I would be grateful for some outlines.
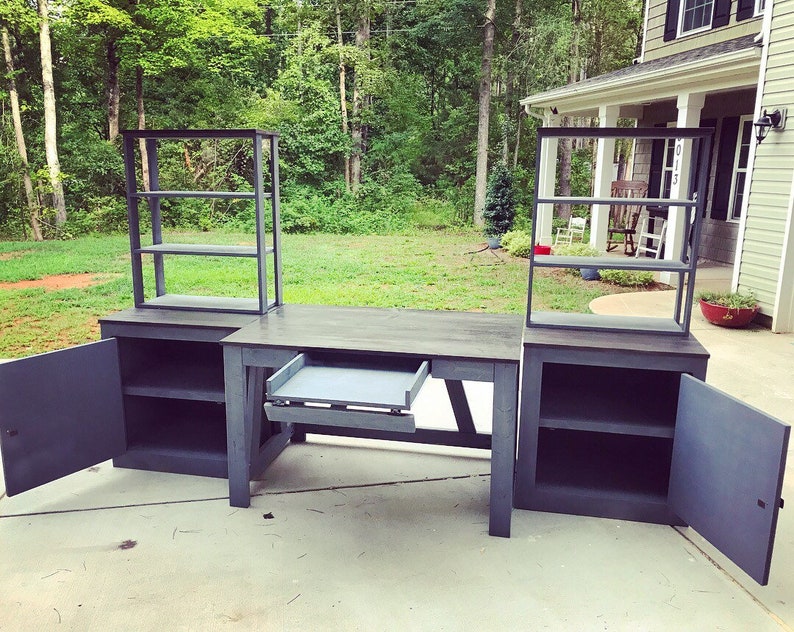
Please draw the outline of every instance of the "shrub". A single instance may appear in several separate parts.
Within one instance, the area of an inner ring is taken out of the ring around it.
[[[602,254],[598,249],[586,243],[578,242],[554,247],[554,254],[558,256],[594,257],[598,256]]]
[[[648,271],[643,271],[621,270],[608,269],[599,271],[602,281],[624,287],[645,287],[651,285],[654,281],[653,273]]]
[[[533,247],[531,235],[525,231],[521,230],[511,230],[504,234],[501,239],[501,246],[511,255],[517,257],[521,257],[528,258]]]
[[[483,215],[485,226],[485,236],[492,237],[503,235],[511,229],[515,218],[516,201],[513,186],[513,178],[508,168],[503,162],[499,162],[494,167],[489,177]]]

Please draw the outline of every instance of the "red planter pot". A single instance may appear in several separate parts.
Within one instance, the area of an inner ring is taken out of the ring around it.
[[[757,306],[753,308],[729,308],[724,306],[708,303],[701,299],[699,302],[701,310],[704,316],[710,323],[721,326],[734,328],[747,326],[754,318],[758,310]]]
[[[551,246],[538,244],[534,246],[534,254],[539,255],[551,255]]]

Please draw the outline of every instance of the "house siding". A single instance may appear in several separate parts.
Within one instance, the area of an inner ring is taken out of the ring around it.
[[[736,18],[737,0],[732,0],[729,25],[692,35],[684,36],[668,42],[663,41],[666,15],[667,0],[649,0],[647,27],[645,32],[646,37],[643,61],[649,61],[674,54],[695,49],[712,44],[730,40],[746,35],[759,33],[762,25],[760,16],[737,22]]]
[[[772,315],[777,296],[779,275],[783,265],[785,229],[789,220],[792,176],[794,168],[794,133],[791,114],[794,110],[794,89],[791,79],[794,74],[794,0],[778,0],[774,3],[766,72],[763,87],[762,108],[770,110],[786,106],[790,112],[785,130],[779,132],[771,131],[766,139],[757,149],[751,184],[738,279],[739,288],[752,291],[758,299],[763,313]]]

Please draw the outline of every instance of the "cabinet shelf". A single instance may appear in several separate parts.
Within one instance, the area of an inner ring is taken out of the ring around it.
[[[229,199],[256,199],[256,193],[244,191],[239,192],[221,191],[194,191],[157,190],[153,191],[138,191],[131,194],[131,197],[142,199],[173,198],[206,198]],[[263,199],[269,199],[273,196],[269,193],[262,193]]]
[[[537,203],[587,205],[597,204],[610,205],[626,202],[626,198],[608,197],[562,196],[539,196],[536,201]],[[642,206],[665,207],[675,206],[688,207],[693,207],[697,205],[697,201],[690,199],[648,198],[631,198],[631,202]]]
[[[127,452],[114,460],[114,464],[123,467],[218,477],[226,477],[228,473],[226,447],[225,409],[222,404],[214,403],[125,396],[125,415],[127,422]]]
[[[249,257],[256,258],[259,254],[256,246],[217,245],[207,244],[182,244],[170,243],[168,244],[156,244],[148,246],[143,246],[135,250],[136,253],[162,254],[185,255],[214,256],[245,257]],[[273,248],[269,247],[262,249],[268,254],[273,253]]]
[[[230,297],[217,297],[186,295],[166,294],[141,303],[140,307],[163,308],[181,310],[194,310],[217,311],[232,313],[261,313],[258,299]],[[275,306],[275,301],[268,302],[268,308]]]
[[[185,365],[154,365],[126,379],[123,389],[124,394],[129,395],[188,400],[205,401],[221,403],[225,402],[222,364],[213,365],[207,364]]]
[[[623,332],[648,332],[677,335],[683,333],[683,325],[672,318],[624,316],[555,312],[532,311],[528,316],[527,327],[541,326],[581,330],[593,330]]]
[[[651,259],[604,257],[587,257],[544,255],[536,255],[533,262],[536,267],[594,268],[601,268],[644,271],[662,271],[680,273],[693,272],[693,266],[688,263],[675,260],[659,260]]]
[[[664,438],[613,435],[541,428],[539,432],[536,481],[537,488],[594,497],[603,496],[624,499],[655,499],[661,501],[667,494],[672,453],[672,440]]]

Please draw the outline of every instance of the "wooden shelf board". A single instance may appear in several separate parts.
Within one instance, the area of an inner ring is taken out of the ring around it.
[[[169,243],[165,244],[156,244],[142,247],[135,250],[135,253],[187,255],[212,256],[247,257],[257,257],[257,248],[253,246],[220,245],[202,244],[182,244]],[[269,247],[264,250],[269,253],[274,251]]]
[[[533,255],[532,264],[538,267],[591,268],[602,269],[613,269],[647,271],[656,271],[682,273],[693,273],[693,265],[676,260],[671,260],[628,257],[586,257],[543,255]]]
[[[253,314],[259,314],[259,303],[258,299],[223,297],[197,296],[169,294],[147,300],[137,307],[150,308],[159,308],[191,310],[201,310]],[[275,305],[275,301],[269,301],[268,308]]]
[[[661,207],[678,206],[693,207],[697,205],[696,201],[688,199],[650,198],[600,197],[572,196],[543,196],[537,198],[537,204],[584,204],[588,205],[595,204],[614,205],[628,202],[633,205]]]
[[[545,416],[541,416],[539,427],[574,430],[585,432],[593,432],[664,438],[674,438],[674,427],[662,423],[644,422],[612,421],[577,418]]]
[[[533,311],[529,316],[528,327],[546,327],[635,332],[651,332],[675,335],[685,335],[686,333],[682,326],[672,318],[620,316],[557,312],[543,312]]]
[[[205,198],[228,199],[255,199],[255,192],[243,191],[238,192],[222,191],[188,191],[166,190],[160,190],[156,191],[138,191],[131,194],[132,198],[151,198],[155,199],[160,198]],[[267,193],[263,194],[263,199],[270,199],[272,194]]]

